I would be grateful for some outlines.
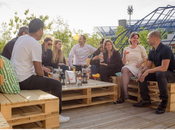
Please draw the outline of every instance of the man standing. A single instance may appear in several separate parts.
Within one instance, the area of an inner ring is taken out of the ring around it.
[[[28,27],[24,26],[20,28],[18,34],[19,35],[15,38],[14,38],[5,45],[3,50],[2,55],[3,56],[10,60],[11,58],[12,51],[15,43],[17,39],[21,36],[25,35],[29,33]]]
[[[14,46],[12,53],[11,61],[14,67],[15,72],[17,76],[21,90],[32,90],[39,89],[45,91],[51,91],[53,95],[59,97],[59,111],[61,115],[62,105],[62,86],[60,82],[54,79],[46,77],[43,77],[44,75],[42,67],[42,59],[41,61],[42,49],[40,43],[37,41],[41,39],[41,38],[43,34],[44,23],[39,19],[33,19],[29,24],[29,35],[26,35],[19,37]],[[71,118],[67,117],[64,117],[60,115],[60,123],[67,122]]]
[[[160,96],[159,96],[162,101],[159,106],[156,110],[156,114],[159,114],[164,113],[167,106],[168,101],[167,86],[167,82],[175,82],[175,72],[174,74],[175,66],[175,61],[174,56],[170,48],[167,46],[161,43],[161,36],[159,32],[157,31],[153,31],[148,34],[148,40],[149,44],[154,48],[149,52],[148,58],[148,62],[146,66],[140,72],[138,76],[140,89],[140,92],[142,99],[139,103],[133,104],[133,106],[138,107],[146,106],[147,105],[151,104],[150,99],[150,97],[148,93],[149,92],[147,84],[147,81],[157,81],[160,93]],[[155,68],[150,69],[152,68],[151,67],[154,62]]]
[[[93,47],[89,45],[85,44],[86,40],[86,37],[84,35],[80,35],[78,42],[78,44],[74,45],[69,54],[68,59],[69,61],[68,62],[71,68],[73,69],[73,64],[76,68],[76,71],[81,71],[82,64],[83,65],[87,65],[87,59],[90,52],[92,52],[93,53],[96,49]],[[74,55],[74,60],[72,65],[72,59]]]

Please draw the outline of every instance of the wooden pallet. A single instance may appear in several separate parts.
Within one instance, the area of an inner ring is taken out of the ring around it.
[[[168,103],[166,111],[171,112],[175,111],[175,83],[169,83],[167,84],[168,94],[169,96]],[[152,107],[155,108],[157,108],[159,104],[161,101],[159,98],[159,93],[158,84],[157,82],[149,81],[149,90],[152,92],[154,92],[154,96],[153,94],[150,96],[153,103]]]
[[[36,122],[38,121],[42,121],[42,128],[46,128],[48,129],[52,128],[59,127],[59,102],[58,98],[52,95],[47,93],[40,90],[20,90],[22,91],[18,94],[0,94],[1,112],[5,119],[6,119],[10,126],[10,128],[12,128],[17,125],[19,125]]]
[[[72,86],[67,85],[62,87],[62,108],[63,110],[68,109],[74,108],[87,106],[99,104],[116,101],[117,99],[117,84],[104,82],[95,80],[90,80],[89,79],[88,84],[83,84],[83,85],[78,87],[77,85],[70,85]],[[106,88],[107,87],[109,88]]]
[[[4,118],[2,114],[0,112],[0,129],[10,129],[10,127],[6,120]]]

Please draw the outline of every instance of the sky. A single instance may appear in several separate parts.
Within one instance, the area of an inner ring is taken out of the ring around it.
[[[0,0],[0,23],[4,22],[8,22],[10,19],[14,17],[14,13],[17,12],[21,19],[25,17],[24,12],[27,9],[29,9],[29,14],[35,14],[36,16],[43,15],[48,15],[50,20],[54,19],[58,16],[60,16],[68,23],[71,30],[75,29],[76,30],[80,29],[84,31],[84,33],[88,33],[92,34],[93,30],[94,27],[99,26],[118,26],[118,20],[123,19],[124,19],[128,20],[129,18],[127,11],[128,5],[132,5],[134,10],[133,9],[133,14],[130,19],[136,19],[138,20],[142,18],[154,10],[159,7],[164,7],[168,5],[175,5],[175,0]]]

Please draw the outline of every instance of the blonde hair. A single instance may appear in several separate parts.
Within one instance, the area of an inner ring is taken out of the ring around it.
[[[112,41],[109,39],[105,39],[103,43],[103,47],[104,53],[107,53],[107,50],[105,46],[106,46],[107,42],[110,42],[112,45],[111,56],[112,56],[114,51],[118,51],[117,50],[114,45]]]
[[[59,43],[57,42],[63,42],[61,40],[57,39],[56,40],[55,38],[54,43],[52,50],[53,55],[52,58],[52,63],[56,63],[58,60],[59,64],[61,62],[63,62],[63,54],[62,47],[61,50],[58,51],[55,46],[57,44]]]

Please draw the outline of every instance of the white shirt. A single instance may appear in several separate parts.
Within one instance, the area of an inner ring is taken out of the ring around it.
[[[34,64],[33,66],[33,61],[42,62],[41,56],[42,52],[41,46],[39,42],[37,41],[32,37],[28,35],[24,35],[24,36],[19,37],[14,46],[12,53],[11,61],[14,67],[15,72],[17,76],[18,82],[21,82],[25,80],[31,76],[33,75],[37,75],[35,73]]]
[[[97,49],[89,45],[85,44],[84,45],[82,48],[79,44],[75,44],[77,45],[74,45],[70,52],[68,57],[69,61],[68,62],[71,68],[73,66],[72,63],[72,59],[74,55],[74,59],[73,64],[76,65],[87,65],[87,59],[90,52],[94,53],[93,52]]]

